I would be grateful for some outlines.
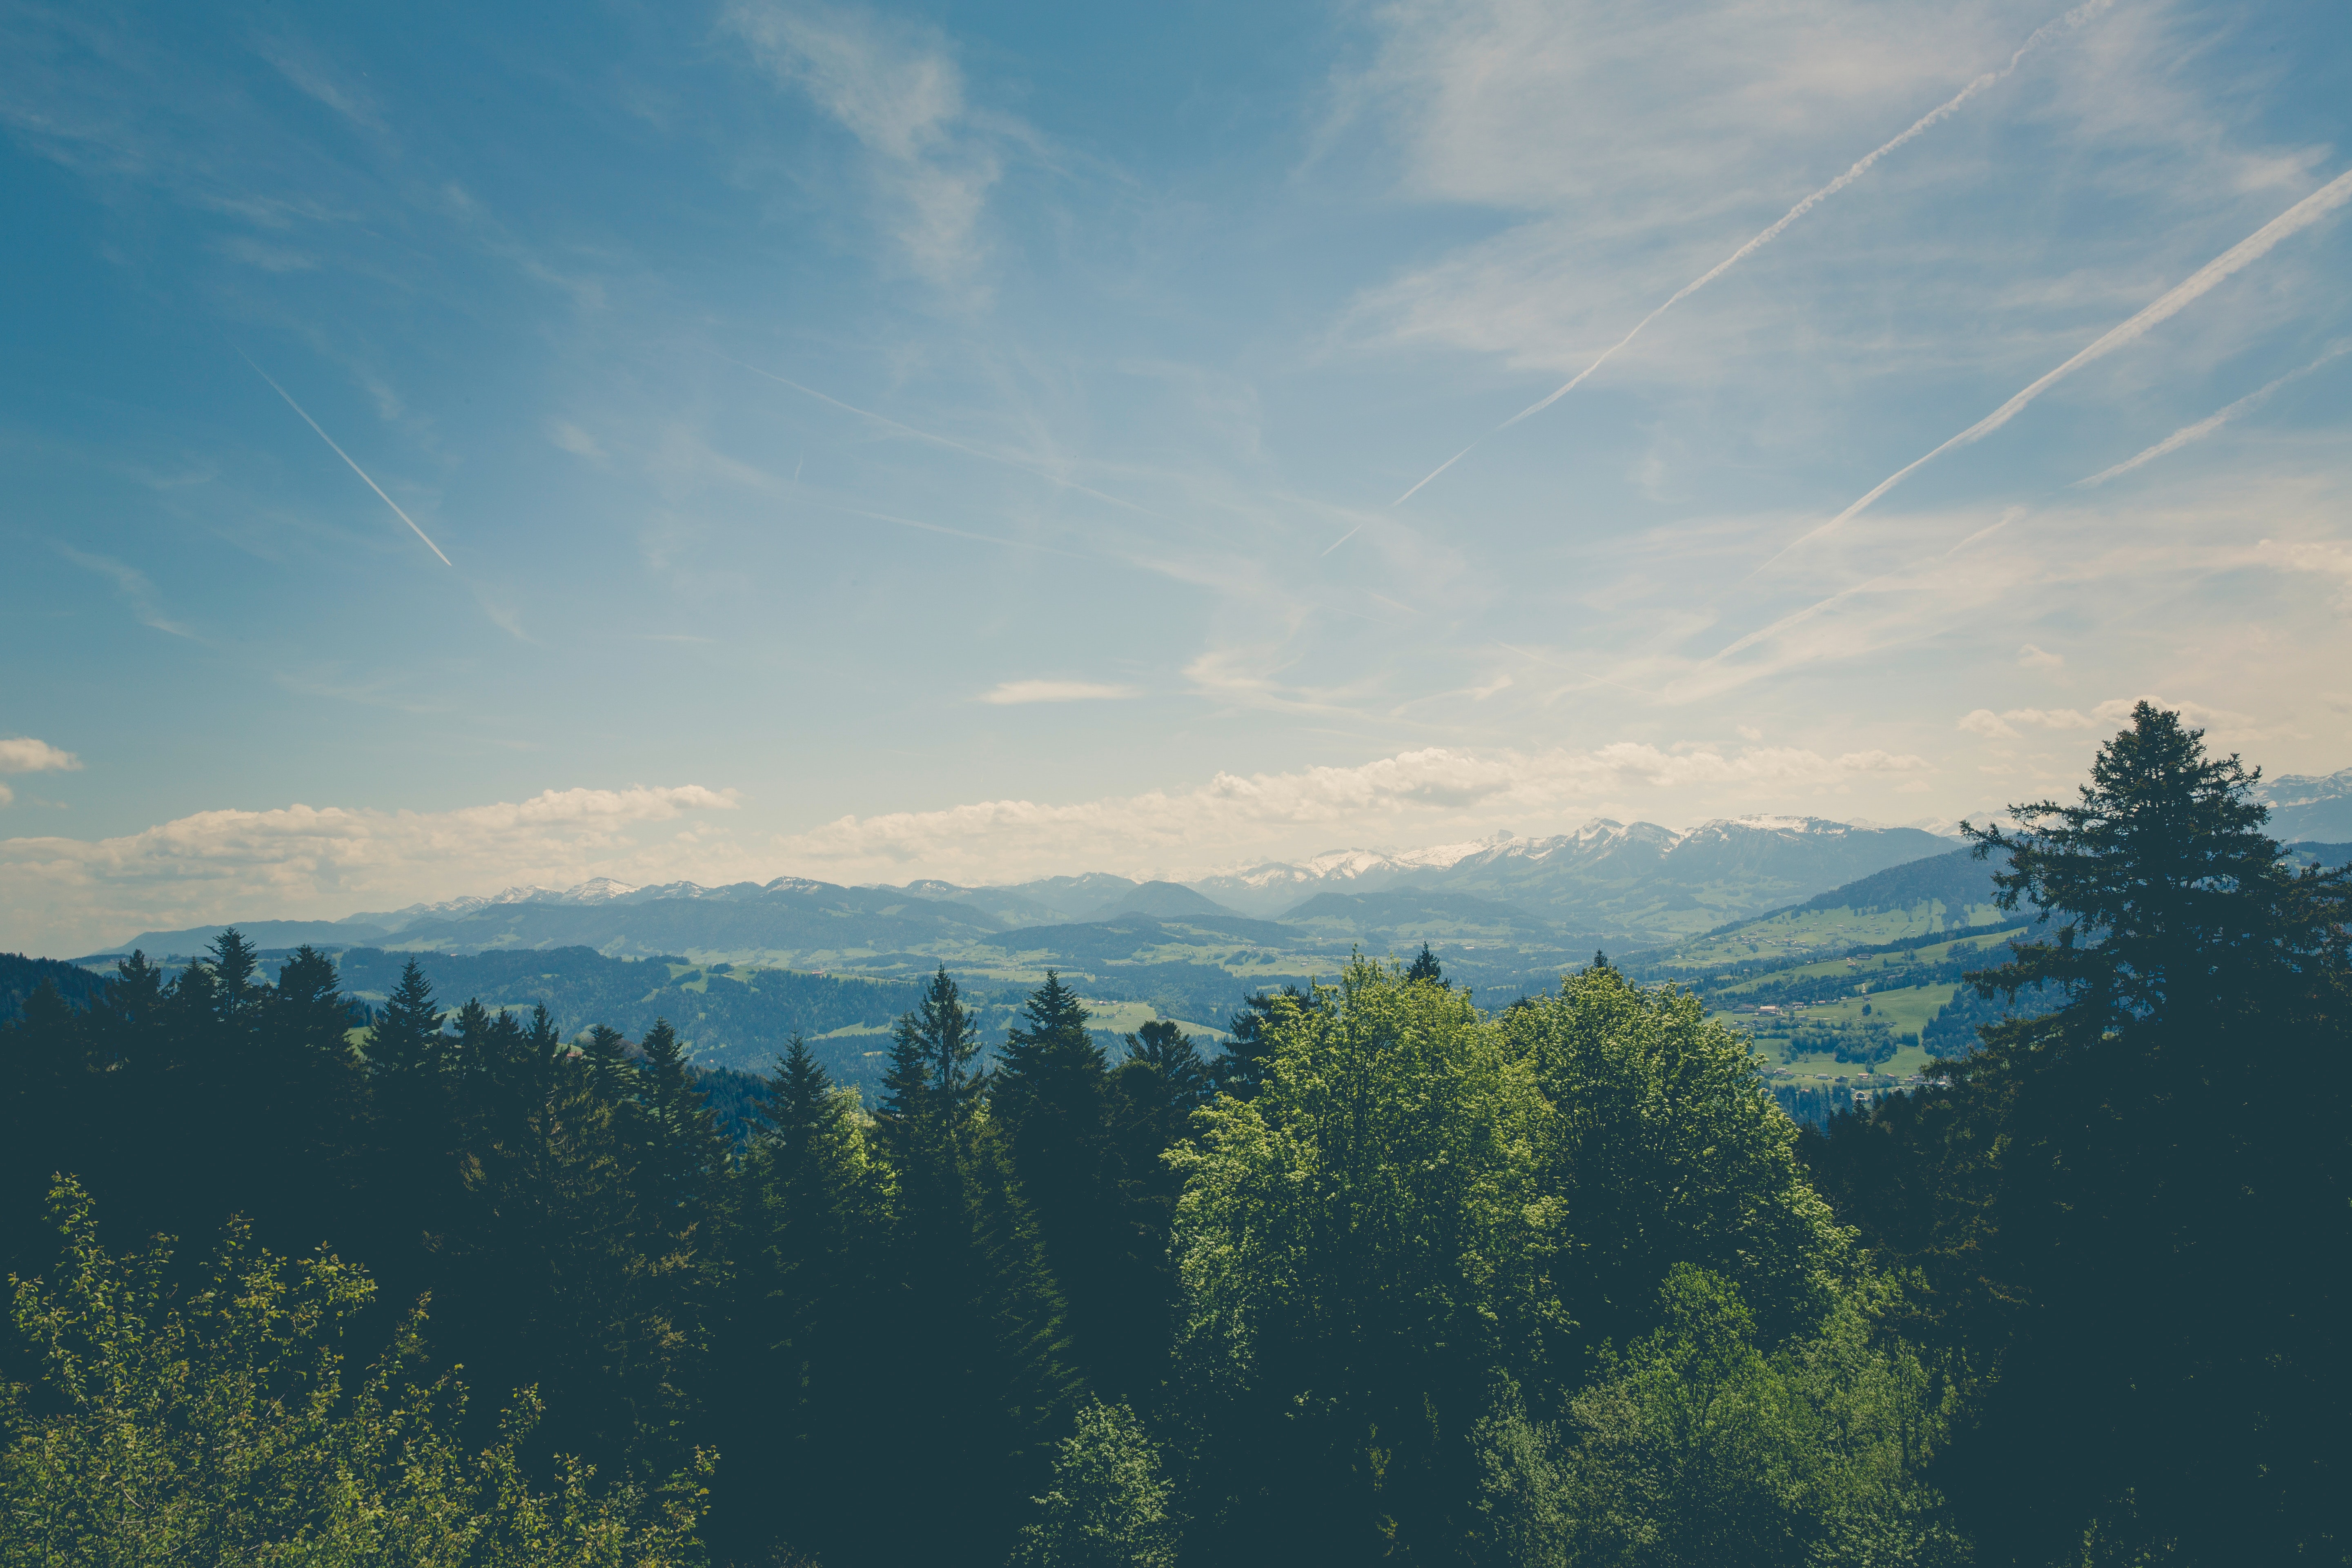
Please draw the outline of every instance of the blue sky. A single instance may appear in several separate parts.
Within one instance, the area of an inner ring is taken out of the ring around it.
[[[1947,818],[2066,785],[2131,698],[2160,696],[2276,773],[2351,766],[2352,300],[2352,16],[2342,6],[1957,4],[869,6],[761,3],[581,8],[0,5],[0,464],[5,464],[0,945],[79,952],[159,921],[341,913],[534,881],[1179,873],[1333,847],[1767,811],[1886,821]],[[1624,342],[1638,322],[1923,118],[1928,121]],[[1827,530],[1862,497],[2095,347],[2010,414]],[[1556,403],[1500,426],[1623,343]]]

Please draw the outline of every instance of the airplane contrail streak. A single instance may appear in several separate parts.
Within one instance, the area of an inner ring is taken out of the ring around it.
[[[1798,625],[1810,620],[1836,605],[1901,575],[1899,572],[1883,574],[1861,584],[1836,592],[1760,629],[1743,636],[1702,662],[1701,668],[1712,666]],[[1941,560],[1948,560],[1997,532],[2029,513],[2024,507],[2012,507],[1997,521],[1976,531],[1942,552]],[[1903,570],[1911,570],[1922,563],[1916,562]]]
[[[2257,407],[2280,387],[2310,374],[2352,350],[2352,341],[2338,344],[2310,363],[2284,374],[2229,405],[2206,418],[2184,427],[2126,460],[2098,473],[2074,482],[2071,488],[2090,488],[2116,478],[2202,438],[2242,414]]]
[[[716,355],[723,361],[918,439],[987,461],[1009,467],[1110,504],[1162,521],[1175,521],[1136,504],[1063,478],[1041,468],[927,432],[845,402],[783,376],[723,354]]]
[[[454,563],[400,506],[355,462],[280,385],[239,349],[239,355],[320,437],[416,535],[446,564],[454,568]]]
[[[1340,536],[1320,552],[1320,556],[1327,556],[1335,551],[1360,531],[1363,525],[1360,521]]]
[[[1567,383],[1487,433],[1495,436],[1548,407],[1581,384],[1660,317],[1773,240],[1803,216],[1863,176],[1876,163],[1957,111],[1975,97],[2012,73],[2025,57],[2050,35],[2077,26],[2111,5],[2114,0],[2088,0],[2035,31],[2021,45],[2005,66],[1979,76],[1894,138],[1865,155],[1839,176],[1804,198],[1775,222],[1706,273],[1683,287]],[[1475,441],[1400,496],[1391,505],[1402,503],[1458,461],[1479,443]]]
[[[2238,271],[2264,256],[2282,240],[2318,222],[2352,199],[2352,172],[2347,172],[2295,205],[2121,324],[2017,394],[1986,417],[1887,478],[1836,516],[1791,542],[1757,570],[1762,572],[1790,552],[1836,529],[1882,497],[1912,473],[1948,450],[1973,443],[2002,426],[2049,387],[2075,370],[2139,338]]]

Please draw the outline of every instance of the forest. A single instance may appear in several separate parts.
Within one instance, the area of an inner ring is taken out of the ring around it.
[[[1432,953],[1254,995],[1214,1054],[1163,1020],[1104,1047],[1076,994],[1050,973],[997,1038],[942,967],[897,1021],[877,1087],[845,1089],[801,1039],[746,1088],[694,1070],[671,1021],[606,1018],[576,1042],[552,1017],[440,994],[411,960],[355,1033],[349,975],[309,948],[268,973],[236,931],[171,976],[135,952],[109,984],[68,994],[38,970],[0,1040],[0,1256],[13,1305],[0,1344],[0,1564],[1156,1565],[2180,1564],[2352,1562],[2352,1118],[2347,1101],[2347,875],[2298,865],[2265,831],[2256,773],[2144,702],[2071,800],[2033,802],[1970,834],[2017,931],[1964,980],[1981,1021],[1941,1036],[1927,1085],[1802,1128],[1777,1103],[1743,1037],[1685,986],[1639,984],[1601,955],[1503,1008],[1481,1010]]]

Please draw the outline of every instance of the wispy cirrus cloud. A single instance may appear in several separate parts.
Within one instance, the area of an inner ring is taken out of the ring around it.
[[[2352,200],[2352,171],[2347,171],[2300,201],[2082,350],[2020,391],[1980,420],[1889,476],[1834,517],[1794,541],[1764,564],[1769,567],[1787,555],[1830,534],[1878,500],[1913,473],[1948,451],[1974,443],[2003,426],[2049,388],[2084,365],[2134,342],[2189,306],[2222,282],[2269,254],[2281,242],[2324,221]]]
[[[61,543],[56,547],[60,554],[77,565],[111,580],[142,625],[176,637],[197,640],[196,634],[186,626],[163,615],[158,605],[159,596],[153,584],[141,571],[113,557],[81,551]]]
[[[937,285],[969,289],[985,247],[979,230],[987,195],[1002,175],[1002,157],[967,103],[964,76],[945,39],[933,29],[892,18],[862,6],[744,0],[723,12],[721,28],[742,40],[772,76],[802,93],[856,138],[868,154],[872,181],[885,197],[885,223],[913,269]]]
[[[1139,689],[1129,685],[1068,680],[1029,679],[1003,682],[982,695],[977,700],[994,705],[1007,705],[1131,699],[1141,695]]]

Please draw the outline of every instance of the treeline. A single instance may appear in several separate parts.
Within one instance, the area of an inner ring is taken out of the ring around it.
[[[898,1026],[873,1102],[840,1091],[803,1045],[760,1081],[741,1148],[723,1134],[667,1025],[565,1047],[550,1017],[445,1008],[412,967],[352,1050],[332,964],[299,953],[267,984],[236,939],[168,983],[138,959],[86,1010],[40,992],[1,1040],[0,1237],[22,1288],[0,1477],[6,1561],[165,1561],[130,1538],[172,1517],[180,1561],[908,1564],[2101,1564],[2346,1560],[2346,1258],[2352,1251],[2344,879],[2291,873],[2246,797],[2251,777],[2146,707],[2105,751],[2080,805],[2023,807],[2029,832],[1982,834],[2010,905],[2052,911],[2057,929],[1976,982],[1992,994],[2044,984],[2067,1000],[2047,1017],[2003,1022],[1937,1087],[1802,1135],[1697,997],[1594,963],[1496,1013],[1481,1013],[1431,957],[1257,998],[1213,1061],[1165,1023],[1104,1051],[1073,993],[1049,975],[990,1063],[973,1013],[943,970]],[[2292,1102],[2256,1094],[2253,1061],[2296,1076]],[[241,1213],[219,1264],[185,1260]],[[191,1238],[178,1260],[139,1249],[157,1231]],[[175,1367],[222,1367],[219,1398]],[[457,1406],[449,1363],[482,1396]]]

